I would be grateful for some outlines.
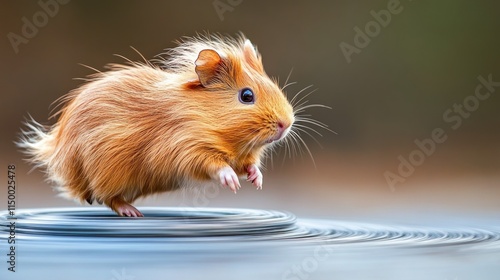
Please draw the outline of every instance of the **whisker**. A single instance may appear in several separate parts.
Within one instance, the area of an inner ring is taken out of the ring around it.
[[[294,151],[294,155],[296,156],[300,155],[301,152],[300,147],[299,145],[298,147],[294,141],[290,141],[290,142],[292,145]]]
[[[290,101],[290,105],[291,103],[292,107],[296,107],[294,106],[295,102],[295,99],[303,92],[307,90],[313,86],[314,85],[310,85],[306,87],[301,90],[295,94],[293,98]]]
[[[296,82],[294,82],[288,83],[289,79],[290,78],[293,71],[293,68],[292,68],[289,73],[285,81],[284,85],[281,89],[281,91],[284,91],[285,88],[291,85],[296,84]]]
[[[283,156],[284,158],[281,166],[283,166],[284,162],[284,160],[287,156],[288,151],[286,145],[282,144],[284,143],[278,142],[280,143],[275,144],[280,147],[285,146],[284,151],[284,156]]]
[[[302,101],[313,93],[317,91],[317,89],[314,89],[306,94],[296,101],[294,105],[292,107],[301,109],[300,108],[309,102],[309,100]]]
[[[250,141],[246,142],[241,149],[241,154],[248,154],[257,144],[257,140],[259,140],[255,138]],[[255,129],[248,130],[248,134],[251,135],[252,135],[260,129],[258,128],[253,128]]]
[[[293,158],[292,148],[293,147],[289,144],[288,139],[285,138],[285,145],[289,152],[288,151],[288,155],[289,153],[288,158],[291,159]]]
[[[289,86],[296,84],[298,82],[292,82],[285,84],[281,89],[281,91],[285,91],[283,90]]]
[[[310,100],[306,100],[299,104],[297,104],[295,105],[294,110],[295,114],[297,114],[303,112],[305,109],[317,107],[328,109],[333,109],[330,107],[325,105],[319,104],[308,104]],[[304,98],[310,95],[310,94],[314,92],[314,91],[310,92],[304,97]]]
[[[311,134],[307,131],[298,127],[297,126],[297,130],[302,132],[306,134],[312,138],[320,147],[321,148],[323,149],[323,147],[317,139]]]
[[[257,143],[257,139],[254,139],[245,144],[245,146],[243,148],[243,154],[247,154],[251,152],[250,151],[254,148]]]
[[[293,67],[292,67],[286,79],[284,84],[286,85],[288,82],[291,76],[293,71]]]
[[[314,129],[308,126],[295,123],[294,125],[298,130],[307,129],[319,135],[319,136],[323,137],[323,135],[321,133]],[[300,128],[302,129],[299,129]]]
[[[321,122],[314,119],[308,118],[304,118],[298,117],[300,118],[296,118],[296,122],[300,122],[312,124],[317,126],[321,128],[331,132],[335,134],[339,134],[338,133],[332,130],[325,124]]]
[[[294,156],[301,155],[302,153],[301,149],[300,151],[300,146],[297,146],[296,144],[296,140],[294,138],[296,137],[292,134],[289,134],[291,138],[290,141],[291,146],[293,147],[294,155]]]
[[[295,146],[291,144],[293,144],[294,143],[289,141],[291,141],[290,139],[286,139],[286,145],[288,146],[289,152],[289,158],[294,160],[295,162],[295,157],[296,153]]]
[[[299,148],[300,153],[300,156],[304,156],[302,155],[306,154],[304,146],[305,144],[305,142],[302,142],[301,139],[302,138],[297,130],[294,130],[293,133],[290,134],[293,135],[293,138],[296,144]]]
[[[299,107],[296,108],[295,113],[296,114],[300,113],[306,109],[313,108],[320,108],[331,109],[333,108],[325,105],[319,104],[313,104],[305,105],[305,103],[304,102],[303,106]]]
[[[274,170],[274,156],[275,150],[273,146],[271,146],[270,149],[270,156],[271,166]]]
[[[328,128],[328,126],[320,121],[307,117],[297,117],[296,120],[296,122],[304,122],[313,124],[321,127],[322,128]]]
[[[283,159],[281,165],[281,167],[282,169],[285,163],[285,161],[287,157],[287,147],[285,146]]]
[[[317,167],[313,156],[310,150],[305,142],[300,136],[298,133],[292,130],[289,132],[292,133],[296,135],[298,140],[301,142],[309,155],[310,156],[313,163],[314,168],[317,169]]]

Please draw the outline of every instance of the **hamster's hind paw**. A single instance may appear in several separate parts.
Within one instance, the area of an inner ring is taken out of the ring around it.
[[[138,209],[126,202],[121,199],[115,199],[110,205],[111,208],[119,215],[123,217],[144,217],[143,215]]]
[[[251,181],[253,184],[253,185],[257,187],[257,189],[262,189],[263,180],[263,176],[261,172],[258,167],[254,164],[253,164],[249,166],[247,170],[248,174],[247,181]]]
[[[131,217],[144,217],[142,213],[137,209],[133,206],[129,204],[125,205],[123,205],[118,207],[116,211],[120,216]]]
[[[223,187],[229,186],[230,190],[231,189],[235,194],[237,190],[241,188],[238,177],[234,170],[231,167],[228,166],[221,168],[218,173],[220,181]]]

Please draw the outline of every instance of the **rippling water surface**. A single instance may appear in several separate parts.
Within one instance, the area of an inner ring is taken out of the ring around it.
[[[126,218],[118,217],[108,209],[89,208],[27,210],[17,213],[16,228],[16,273],[8,272],[6,264],[6,249],[1,252],[5,260],[0,279],[113,279],[117,280],[166,279],[440,279],[444,280],[479,279],[500,279],[500,229],[492,225],[473,227],[410,227],[394,225],[357,223],[343,221],[300,219],[289,213],[248,209],[188,208],[140,208],[146,218]],[[6,248],[8,229],[7,212],[1,214],[2,224],[2,248]]]

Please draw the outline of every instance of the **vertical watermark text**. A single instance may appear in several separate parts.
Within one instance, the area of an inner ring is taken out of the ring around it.
[[[7,269],[11,272],[16,272],[16,220],[17,220],[15,212],[16,210],[16,167],[13,163],[7,166],[7,221],[9,230],[9,234],[7,240],[7,251],[8,249],[7,258],[8,267]]]

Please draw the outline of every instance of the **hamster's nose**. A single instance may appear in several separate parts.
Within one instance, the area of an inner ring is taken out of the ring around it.
[[[272,143],[272,142],[280,140],[284,138],[288,132],[293,122],[289,122],[281,120],[278,120],[276,123],[276,134],[266,141],[268,143]]]
[[[282,119],[277,121],[277,127],[279,131],[284,131],[288,129],[292,124],[294,120],[293,119],[291,120]]]
[[[279,139],[281,139],[286,133],[291,124],[288,122],[281,120],[277,122],[278,138]]]
[[[278,126],[279,130],[283,130],[285,126],[283,122],[282,121],[278,121]]]

